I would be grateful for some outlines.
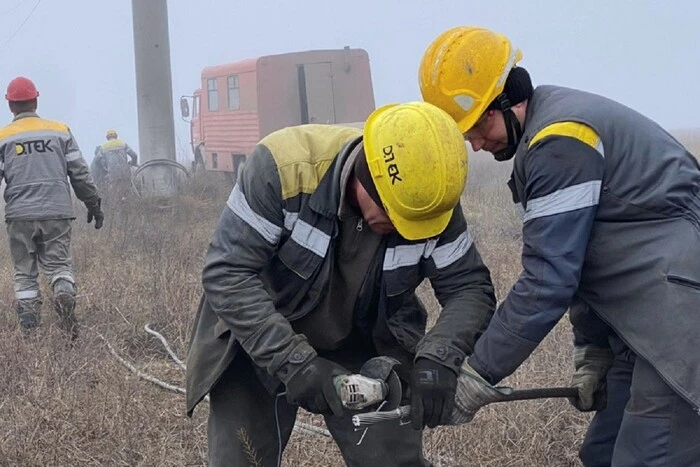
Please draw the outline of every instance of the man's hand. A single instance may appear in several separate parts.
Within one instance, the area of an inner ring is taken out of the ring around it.
[[[591,345],[574,346],[574,359],[575,371],[572,378],[571,386],[578,389],[578,398],[570,399],[571,404],[582,412],[603,410],[607,405],[606,380],[607,373],[613,363],[614,355],[610,348]]]
[[[502,401],[504,396],[512,392],[513,389],[509,387],[495,387],[490,384],[469,365],[466,358],[460,369],[460,373],[455,402],[455,409],[452,414],[450,424],[456,425],[470,422],[478,411],[483,407],[492,403]]]
[[[341,416],[343,412],[342,403],[333,383],[333,377],[352,373],[343,367],[329,360],[319,357],[314,357],[286,383],[286,395],[288,402],[299,405],[308,411],[316,414]]]
[[[432,428],[440,424],[446,424],[449,420],[454,407],[455,394],[457,383],[457,375],[450,369],[443,365],[426,358],[419,358],[415,363],[412,373],[411,382],[411,424],[414,429],[419,430],[426,426]]]
[[[86,203],[87,212],[87,223],[90,224],[94,217],[95,223],[95,229],[100,229],[103,225],[104,218],[104,214],[101,209],[101,199],[98,197],[96,200],[88,203]]]

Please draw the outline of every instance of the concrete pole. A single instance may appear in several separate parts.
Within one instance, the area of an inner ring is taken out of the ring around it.
[[[155,159],[165,159],[176,160],[173,109],[172,87],[167,7],[167,0],[132,0],[132,8],[137,96],[140,158],[144,162]],[[159,170],[149,170],[146,179],[150,179],[153,190],[159,195],[167,195],[171,190],[164,185],[173,185],[165,171],[159,175]]]

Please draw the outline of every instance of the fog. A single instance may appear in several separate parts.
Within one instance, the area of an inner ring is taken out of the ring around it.
[[[181,0],[168,3],[177,152],[180,158],[190,157],[188,125],[180,119],[177,100],[198,88],[201,68],[264,55],[313,49],[352,47],[364,48],[370,55],[376,105],[420,99],[416,73],[424,49],[439,33],[451,27],[464,24],[484,26],[506,34],[525,53],[521,64],[529,70],[536,84],[560,84],[603,94],[641,111],[669,129],[700,128],[700,94],[694,89],[700,69],[697,48],[700,39],[698,2],[683,1],[667,2],[630,0],[574,2],[548,0],[537,2],[438,0],[359,0],[343,2],[316,1]],[[103,141],[106,129],[113,128],[132,146],[138,148],[138,130],[134,66],[131,3],[88,0],[1,0],[0,78],[3,88],[16,75],[26,75],[35,81],[40,92],[39,113],[43,117],[65,121],[71,127],[88,160],[92,157],[92,148]],[[4,122],[12,118],[6,107]]]

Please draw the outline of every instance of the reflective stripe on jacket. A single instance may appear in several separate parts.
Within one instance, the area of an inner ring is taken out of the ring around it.
[[[293,332],[290,322],[312,311],[322,297],[332,273],[340,196],[340,175],[344,161],[361,138],[361,130],[325,125],[306,125],[280,130],[263,139],[250,156],[221,216],[206,257],[202,279],[205,293],[200,303],[190,344],[187,369],[187,408],[188,414],[213,386],[230,363],[240,345],[263,371],[286,383],[316,353],[303,336]],[[474,245],[459,205],[449,225],[440,237],[412,243],[395,234],[387,236],[382,247],[382,286],[378,314],[385,323],[386,334],[374,335],[376,339],[407,352],[436,360],[456,371],[492,315],[495,302],[490,276]],[[425,335],[427,313],[414,292],[424,278],[429,278],[443,309],[437,324]],[[364,297],[359,296],[357,301],[360,307]]]
[[[70,184],[80,200],[84,202],[92,200],[98,196],[96,188],[90,176],[89,169],[69,128],[63,123],[43,119],[34,113],[24,113],[16,116],[12,123],[0,129],[0,176],[3,176],[7,184],[4,195],[6,204],[5,215],[7,220],[32,220],[74,218]]]

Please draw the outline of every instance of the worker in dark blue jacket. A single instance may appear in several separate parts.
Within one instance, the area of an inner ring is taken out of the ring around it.
[[[524,212],[522,272],[467,360],[476,379],[467,396],[474,412],[498,396],[492,386],[516,370],[569,309],[575,337],[573,386],[580,390],[574,405],[581,410],[603,409],[607,383],[608,407],[596,413],[580,455],[585,465],[637,465],[700,466],[700,259],[700,168],[696,159],[658,124],[623,105],[595,94],[554,86],[532,86],[527,70],[516,65],[522,55],[504,35],[478,27],[457,27],[442,34],[427,49],[419,74],[423,98],[451,114],[474,150],[490,151],[499,162],[513,159],[513,172],[509,184],[514,200]]]

